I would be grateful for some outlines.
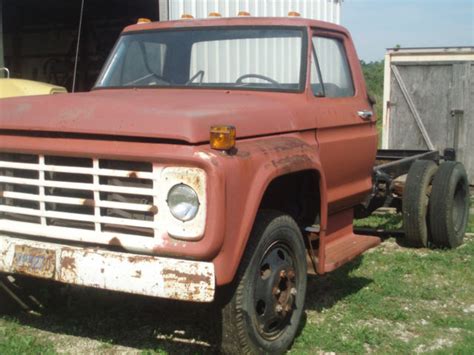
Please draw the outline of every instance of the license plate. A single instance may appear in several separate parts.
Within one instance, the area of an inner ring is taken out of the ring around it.
[[[50,250],[19,245],[15,245],[15,250],[12,268],[14,272],[45,278],[54,278],[56,256],[54,250]]]

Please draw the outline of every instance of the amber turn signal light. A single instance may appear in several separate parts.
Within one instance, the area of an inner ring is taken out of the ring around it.
[[[212,126],[210,130],[210,145],[212,149],[227,151],[235,147],[236,130],[234,126],[222,125]]]

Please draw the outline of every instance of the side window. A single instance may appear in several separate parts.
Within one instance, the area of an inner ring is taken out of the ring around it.
[[[346,97],[353,96],[355,92],[350,70],[343,43],[339,40],[333,38],[319,37],[313,37],[313,46],[316,53],[324,89],[325,96],[330,97]]]

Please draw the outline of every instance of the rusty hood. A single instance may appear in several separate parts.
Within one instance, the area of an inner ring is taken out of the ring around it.
[[[238,137],[245,137],[293,131],[306,128],[310,123],[300,122],[308,116],[297,112],[299,107],[303,107],[304,94],[214,90],[184,89],[122,89],[120,90],[98,90],[87,93],[58,95],[43,97],[16,98],[0,100],[0,130],[71,133],[80,134],[109,135],[127,137],[143,137],[184,141],[192,144],[209,141],[209,129],[212,124],[228,124],[236,126]]]

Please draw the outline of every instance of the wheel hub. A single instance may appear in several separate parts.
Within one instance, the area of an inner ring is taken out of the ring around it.
[[[262,336],[269,339],[277,337],[288,325],[294,309],[296,308],[296,296],[298,292],[298,278],[294,267],[295,263],[293,255],[286,247],[279,245],[274,245],[265,254],[260,263],[260,270],[258,275],[256,275],[254,294],[255,319],[257,327]]]
[[[280,271],[272,292],[273,296],[274,296],[275,310],[277,314],[281,315],[281,318],[285,318],[292,311],[294,303],[295,297],[297,293],[295,282],[295,278],[296,274],[292,268],[288,268]]]

